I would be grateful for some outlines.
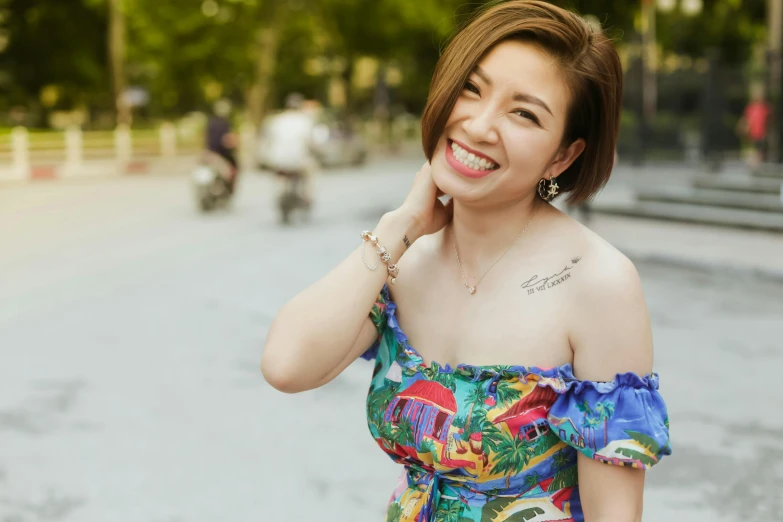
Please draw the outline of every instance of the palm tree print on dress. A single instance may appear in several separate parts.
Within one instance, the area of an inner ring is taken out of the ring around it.
[[[587,435],[587,440],[588,446],[594,450],[597,449],[595,441],[595,428],[600,425],[600,420],[591,414],[584,418],[583,422],[584,430]]]
[[[523,392],[518,389],[518,383],[514,381],[506,379],[507,380],[500,380],[497,384],[496,407],[506,407],[511,405],[523,397]]]
[[[456,378],[454,372],[441,371],[439,364],[435,362],[431,367],[422,369],[421,372],[425,377],[444,386],[444,387],[449,388],[452,392],[456,390]]]
[[[536,487],[542,479],[538,472],[534,471],[525,477],[524,483],[524,487],[528,489],[532,489]]]
[[[603,447],[606,447],[608,443],[608,421],[614,413],[615,408],[614,404],[608,401],[604,400],[597,403],[595,407],[595,412],[598,416],[598,419],[604,422],[604,440]]]
[[[597,451],[598,449],[595,436],[596,432],[596,428],[602,425],[603,429],[603,444],[601,448],[606,447],[608,443],[608,421],[613,415],[615,410],[615,406],[611,401],[603,400],[596,403],[593,410],[585,400],[577,404],[577,410],[583,414],[582,421],[582,433],[589,447]]]
[[[658,393],[658,375],[619,374],[612,383],[599,383],[577,380],[570,365],[548,368],[514,366],[426,365],[396,321],[396,306],[385,287],[371,314],[378,331],[378,341],[363,357],[375,361],[367,399],[368,428],[381,449],[403,468],[403,479],[395,490],[387,508],[386,522],[505,522],[584,521],[579,500],[577,457],[579,452],[590,458],[615,465],[649,468],[671,452],[665,404]]]
[[[464,506],[459,500],[445,499],[441,503],[436,513],[436,519],[439,522],[458,522],[460,521]]]
[[[506,489],[510,488],[510,483],[511,477],[524,471],[527,464],[531,458],[534,450],[532,445],[526,441],[516,437],[512,437],[504,432],[502,432],[501,438],[497,447],[496,455],[493,461],[493,471],[496,473],[502,473],[505,477],[505,485]]]

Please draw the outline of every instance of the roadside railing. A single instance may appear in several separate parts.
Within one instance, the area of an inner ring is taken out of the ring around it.
[[[40,131],[17,127],[0,135],[0,179],[20,179],[75,176],[90,172],[90,166],[97,167],[105,175],[147,170],[152,162],[196,157],[201,150],[203,138],[201,129],[182,130],[170,123],[164,123],[156,129],[132,129],[126,126],[118,126],[114,131],[85,131],[76,125],[61,131]],[[243,140],[253,141],[253,127],[242,129]]]
[[[178,125],[163,122],[158,128],[140,129],[118,126],[115,130],[97,131],[86,131],[75,125],[62,130],[32,130],[22,127],[0,132],[0,181],[7,180],[116,175],[149,171],[159,165],[171,166],[172,161],[183,160],[194,161],[198,156],[203,146],[203,130],[200,124]],[[371,154],[397,151],[402,144],[420,141],[420,122],[411,116],[396,119],[388,125],[372,120],[361,122],[355,130],[364,136]],[[248,168],[255,168],[257,132],[252,124],[244,123],[239,128],[239,162]]]

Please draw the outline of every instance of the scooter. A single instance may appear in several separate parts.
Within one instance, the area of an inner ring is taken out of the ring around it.
[[[191,178],[198,207],[202,212],[209,212],[217,208],[224,208],[228,206],[233,194],[230,181],[233,169],[231,165],[222,157],[206,150],[202,156],[201,160],[191,173]]]
[[[305,219],[309,220],[311,216],[311,211],[312,205],[311,201],[302,195],[303,178],[303,174],[299,172],[278,170],[277,175],[283,178],[284,185],[284,189],[278,197],[278,205],[280,222],[283,224],[290,224],[292,216],[295,211],[302,211]]]

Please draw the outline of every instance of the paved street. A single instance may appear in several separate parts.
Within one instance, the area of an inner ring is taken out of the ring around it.
[[[395,158],[362,169],[330,171],[318,181],[320,199],[313,223],[282,229],[275,222],[272,179],[256,174],[246,175],[232,211],[199,216],[184,175],[6,185],[0,188],[0,522],[209,522],[380,521],[399,469],[375,446],[364,421],[364,395],[370,380],[371,364],[360,360],[322,390],[293,396],[278,393],[263,381],[258,366],[267,328],[277,309],[300,289],[324,274],[358,244],[358,234],[399,203],[421,161]],[[648,474],[644,522],[783,521],[783,390],[783,281],[718,270],[702,270],[653,261],[637,258],[654,324],[657,369],[670,410],[674,455]],[[598,226],[626,236],[635,232],[611,221],[598,221]],[[736,235],[712,231],[720,240]]]

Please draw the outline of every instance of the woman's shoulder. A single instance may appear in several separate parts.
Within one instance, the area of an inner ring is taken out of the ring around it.
[[[569,337],[575,356],[575,367],[582,378],[601,380],[612,377],[616,372],[631,371],[642,374],[648,371],[652,361],[652,340],[649,316],[640,277],[634,263],[624,254],[593,231],[574,221],[571,239],[580,245],[579,278],[574,278],[569,309]]]
[[[614,291],[620,291],[625,292],[640,285],[638,272],[633,262],[623,253],[595,232],[566,214],[562,214],[558,226],[562,231],[562,248],[570,248],[578,260],[579,268],[582,275],[580,279],[581,290],[589,297],[594,294],[606,295]]]
[[[432,234],[423,236],[417,239],[404,253],[398,263],[401,272],[407,274],[408,278],[412,278],[425,276],[433,269],[437,268],[438,259],[444,244],[443,241],[444,229]]]

